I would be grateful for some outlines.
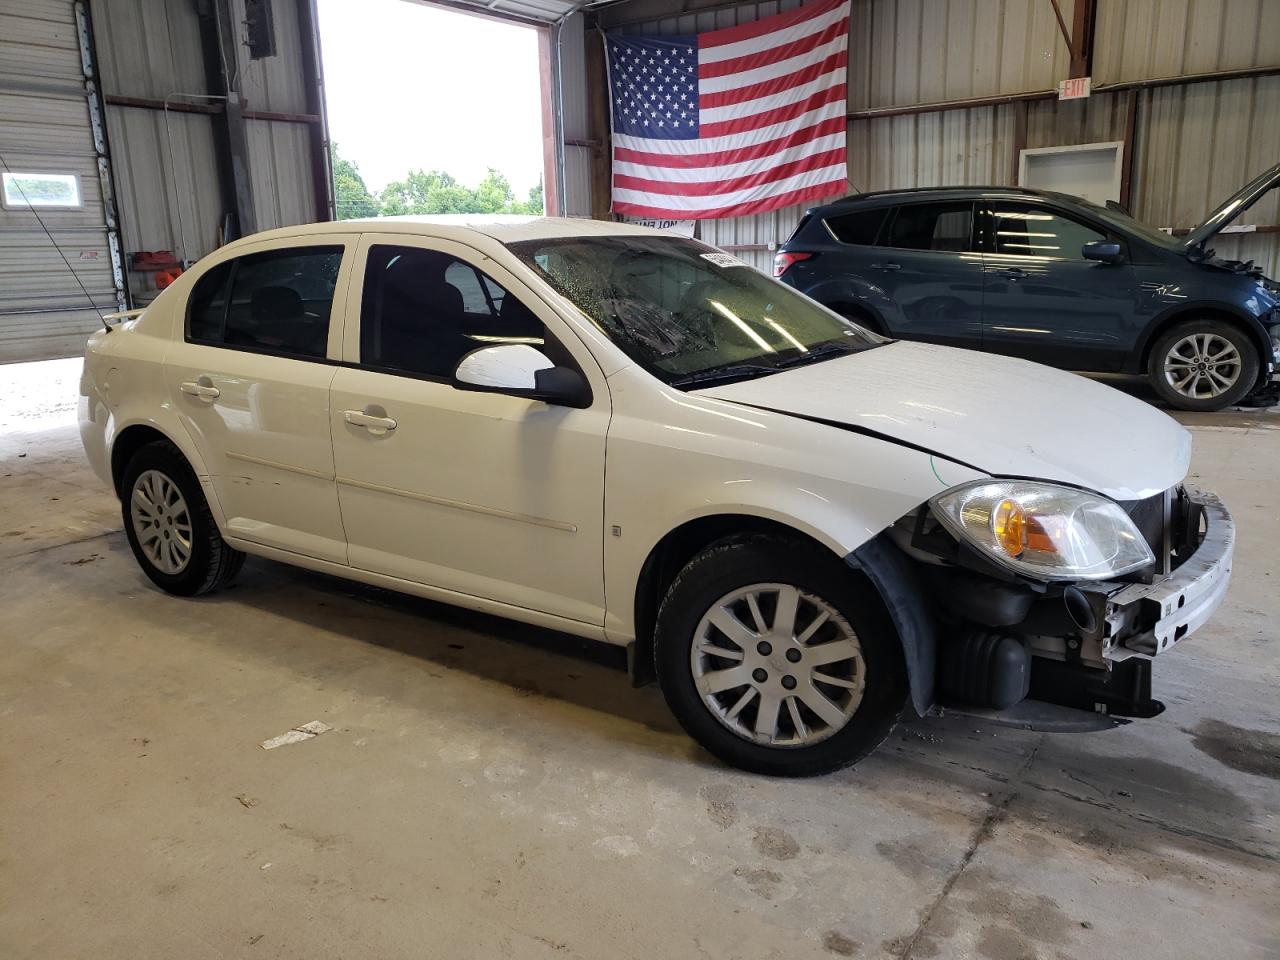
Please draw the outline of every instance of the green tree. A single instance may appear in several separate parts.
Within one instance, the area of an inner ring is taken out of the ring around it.
[[[368,189],[356,165],[340,156],[337,143],[331,143],[331,161],[333,173],[336,216],[338,220],[378,216],[381,212],[377,198]]]

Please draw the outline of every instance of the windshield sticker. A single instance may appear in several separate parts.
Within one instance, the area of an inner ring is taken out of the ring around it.
[[[726,268],[733,267],[747,267],[748,264],[728,254],[717,252],[701,254],[701,258],[717,266]]]

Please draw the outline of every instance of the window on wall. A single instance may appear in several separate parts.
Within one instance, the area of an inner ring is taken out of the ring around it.
[[[361,362],[372,367],[449,380],[460,360],[470,351],[499,343],[524,343],[543,346],[546,338],[542,322],[519,300],[471,264],[443,252],[391,245],[374,245],[368,255],[361,305]]]
[[[4,207],[12,209],[30,208],[65,209],[76,209],[83,206],[78,175],[72,174],[11,172],[7,171],[0,174],[0,184],[3,188],[2,195]]]
[[[197,342],[305,358],[323,358],[326,352],[332,303],[343,252],[342,246],[314,246],[276,250],[240,257],[212,269],[198,280],[188,304],[187,338]]]
[[[887,245],[895,248],[934,251],[961,252],[969,249],[972,229],[972,204],[966,201],[913,204],[900,207],[889,229]]]
[[[1000,254],[1044,257],[1064,259],[1082,259],[1081,248],[1086,243],[1106,239],[1106,235],[1100,231],[1041,206],[1024,204],[1009,204],[992,207],[990,216],[992,234],[990,248]]]

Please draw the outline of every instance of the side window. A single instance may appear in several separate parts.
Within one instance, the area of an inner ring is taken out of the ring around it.
[[[520,301],[473,266],[450,255],[420,248],[377,244],[370,248],[365,274],[361,306],[361,363],[373,367],[445,379],[450,378],[458,362],[472,350],[499,343],[526,343],[543,347],[546,335],[541,321]]]
[[[187,326],[187,338],[192,341],[211,342],[221,342],[226,316],[227,296],[233,261],[227,261],[215,267],[198,280],[188,301]]]
[[[859,211],[828,218],[825,222],[831,232],[840,243],[859,245],[874,246],[889,209],[887,208]]]
[[[1033,205],[1009,204],[992,207],[990,218],[992,235],[990,248],[1000,254],[1083,260],[1081,249],[1085,243],[1107,239],[1104,233],[1041,206]]]
[[[962,252],[969,249],[972,226],[972,204],[967,201],[903,205],[899,208],[889,229],[889,234],[885,244],[894,248],[936,251]]]
[[[332,303],[343,252],[342,246],[311,246],[270,251],[237,258],[214,269],[197,283],[189,302],[187,336],[193,341],[308,358],[325,357]]]

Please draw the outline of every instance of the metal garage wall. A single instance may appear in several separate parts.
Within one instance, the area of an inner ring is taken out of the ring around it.
[[[1068,75],[1069,53],[1049,0],[852,0],[849,103],[850,111],[918,106],[970,98],[1043,94]],[[1131,204],[1136,216],[1158,227],[1189,228],[1199,223],[1215,205],[1280,156],[1280,77],[1270,76],[1159,87],[1138,91]],[[1098,92],[1087,100],[1061,102],[1049,99],[850,120],[849,155],[851,188],[860,191],[942,185],[1015,183],[1017,149],[1125,139],[1129,92]],[[1093,69],[1094,85],[1173,78],[1212,71],[1280,66],[1280,3],[1275,0],[1097,0]],[[601,12],[605,27],[632,33],[682,33],[733,25],[796,6],[795,0],[710,9],[670,18],[627,22],[637,10],[654,10],[656,0],[633,0]],[[733,250],[763,269],[771,258],[770,246],[784,240],[799,218],[800,207],[762,216],[699,223],[700,237]],[[1224,234],[1214,245],[1221,255],[1257,260],[1271,276],[1280,275],[1280,234]],[[1244,215],[1245,222],[1270,227],[1280,223],[1275,196]],[[1065,22],[1073,24],[1074,0],[1059,0]],[[1017,139],[1025,112],[1025,136]]]
[[[104,200],[73,2],[65,0],[0,0],[4,30],[0,37],[0,150],[12,171],[77,174],[83,205],[80,209],[41,209],[40,214],[98,308],[105,311],[119,309],[120,295],[112,268],[108,207]],[[82,351],[85,338],[101,321],[31,210],[0,208],[0,362],[73,355]]]
[[[926,103],[1052,88],[1066,74],[1070,57],[1049,0],[854,0],[851,15],[849,110]],[[1065,20],[1070,25],[1074,7],[1073,0],[1058,0]]]
[[[214,115],[154,108],[163,102],[218,106],[218,101],[203,99],[208,94],[195,0],[92,0],[96,42],[102,67],[104,93],[108,95],[107,120],[118,177],[125,250],[167,250],[193,262],[214,249],[219,241],[224,209],[215,152]],[[242,40],[244,0],[233,0],[230,13],[238,35],[222,38],[246,111],[277,114],[275,119],[247,119],[248,163],[258,230],[317,220],[317,212],[309,123],[290,119],[309,114],[302,58],[303,35],[296,2],[280,0],[272,4],[277,56],[252,61]],[[143,100],[153,106],[111,104],[111,97]],[[149,293],[144,289],[135,292],[144,301]]]
[[[561,103],[564,144],[563,148],[565,189],[564,212],[567,216],[589,217],[591,213],[591,160],[593,151],[599,149],[599,145],[590,140],[586,94],[586,70],[583,39],[584,19],[580,13],[569,18],[561,28],[558,51],[561,75]]]

